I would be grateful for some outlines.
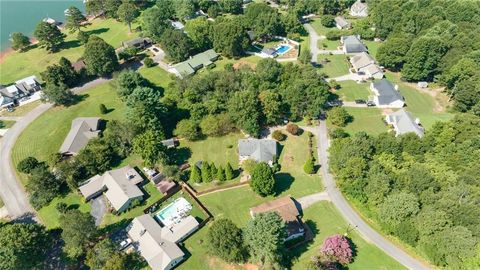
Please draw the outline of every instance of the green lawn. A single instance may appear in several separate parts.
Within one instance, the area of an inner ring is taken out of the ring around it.
[[[320,55],[319,54],[317,63],[322,63],[323,59],[327,59],[330,61],[322,65],[322,67],[319,71],[325,73],[328,77],[332,78],[340,76],[349,74],[349,64],[345,56],[346,55]]]
[[[376,270],[374,269],[382,270],[405,269],[405,268],[374,245],[367,242],[358,235],[347,223],[338,212],[333,204],[329,202],[320,202],[313,205],[305,210],[303,219],[313,230],[317,232],[313,241],[308,245],[308,249],[304,251],[305,247],[300,247],[293,251],[291,255],[299,254],[298,261],[294,261],[292,269],[295,270],[306,269],[306,265],[313,255],[317,255],[322,244],[325,238],[334,234],[345,234],[348,230],[348,235],[356,247],[356,255],[353,262],[348,267],[349,270],[361,270],[365,269]]]
[[[13,112],[9,112],[5,110],[0,112],[0,116],[4,116],[17,117],[22,116],[26,114],[32,110],[36,107],[42,102],[38,100],[21,106],[15,107]]]
[[[369,84],[367,83],[360,83],[360,84],[354,81],[346,81],[338,82],[341,87],[340,89],[335,92],[336,94],[340,96],[342,100],[347,101],[353,101],[356,99],[362,99],[366,100],[371,93],[369,89]]]
[[[353,122],[350,123],[343,129],[352,135],[358,132],[363,131],[372,135],[376,135],[389,130],[383,120],[383,117],[380,110],[375,108],[359,108],[345,107],[349,114],[353,116]]]
[[[324,35],[329,31],[337,28],[333,27],[329,28],[323,26],[321,23],[320,19],[315,19],[310,23],[314,29],[317,33],[319,35]]]
[[[46,206],[37,211],[43,224],[48,228],[46,229],[51,229],[58,228],[59,226],[60,213],[56,210],[56,205],[61,202],[66,203],[69,207],[76,208],[85,213],[89,213],[91,208],[89,204],[84,202],[84,198],[80,195],[74,193],[70,193],[63,197],[58,197],[53,200]]]
[[[445,112],[441,112],[435,109],[436,103],[434,98],[426,93],[423,93],[416,89],[400,81],[397,75],[390,72],[386,74],[387,79],[399,85],[399,90],[405,98],[406,105],[406,109],[411,112],[414,116],[419,118],[421,123],[425,128],[429,128],[437,121],[446,121],[452,118],[454,115],[450,113]]]
[[[12,151],[12,158],[14,165],[24,158],[29,156],[33,156],[40,160],[46,160],[50,154],[57,152],[70,129],[72,120],[78,117],[88,117],[97,116],[107,120],[116,119],[120,119],[124,117],[125,106],[117,96],[116,93],[109,83],[106,83],[97,87],[93,88],[82,94],[84,99],[78,103],[69,107],[65,107],[61,106],[52,108],[39,117],[25,129],[19,137]],[[101,115],[99,111],[99,104],[102,103],[109,109],[114,110],[105,115]],[[25,181],[24,177],[20,178]]]
[[[15,124],[15,121],[5,120],[0,120],[0,129],[7,129],[11,127]]]
[[[44,71],[48,65],[56,64],[61,57],[66,57],[72,62],[76,61],[82,56],[84,49],[79,43],[76,38],[77,34],[70,34],[66,32],[67,36],[64,44],[60,51],[55,53],[49,53],[43,48],[39,48],[35,46],[31,49],[25,52],[20,53],[16,52],[8,56],[0,65],[0,84],[8,84],[26,76],[35,75],[39,76],[40,72]],[[112,19],[95,19],[92,24],[82,29],[82,31],[97,35],[116,48],[120,46],[122,41],[137,37],[139,33],[128,33],[128,26]]]
[[[340,46],[340,42],[337,40],[330,40],[324,39],[322,40],[318,40],[317,45],[317,46],[319,49],[330,50],[335,50]]]
[[[372,40],[363,40],[363,43],[367,46],[369,54],[375,59],[376,59],[376,55],[378,50],[378,48],[381,44],[381,42],[376,42]]]
[[[152,83],[156,85],[161,87],[166,88],[168,85],[172,80],[172,75],[174,78],[174,75],[168,72],[157,66],[156,66],[148,68],[144,67],[143,67],[138,71],[141,75]]]

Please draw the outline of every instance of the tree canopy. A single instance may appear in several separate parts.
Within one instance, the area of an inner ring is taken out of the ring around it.
[[[263,162],[259,162],[261,163],[256,164],[251,173],[251,178],[250,185],[253,191],[262,196],[272,195],[275,191],[274,188],[275,184],[275,180],[273,174],[273,172],[269,165]]]
[[[86,45],[85,46],[85,51],[83,57],[86,64],[86,68],[88,73],[94,75],[103,76],[111,73],[118,68],[118,62],[115,50],[112,46],[107,43],[102,39],[96,36],[90,36]]]
[[[243,262],[246,257],[246,251],[244,247],[242,230],[237,227],[233,222],[228,219],[219,219],[214,221],[212,225],[209,229],[207,236],[207,240],[209,247],[210,252],[228,262]]]

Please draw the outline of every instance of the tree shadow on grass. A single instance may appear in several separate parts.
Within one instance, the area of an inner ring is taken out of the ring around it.
[[[189,148],[185,147],[177,147],[179,148],[170,149],[171,156],[173,160],[176,165],[181,165],[187,162],[190,157],[191,157],[192,153],[192,152]]]
[[[91,35],[98,35],[109,31],[111,29],[109,28],[103,27],[105,28],[100,28],[87,31],[85,31],[86,34]]]
[[[63,43],[60,47],[60,49],[68,49],[75,48],[81,46],[81,44],[79,40],[69,40],[71,41],[67,41]]]
[[[281,172],[276,174],[275,175],[275,184],[274,188],[275,192],[277,195],[282,193],[290,188],[295,179],[289,173]]]
[[[304,243],[296,247],[290,249],[286,251],[285,261],[284,262],[284,266],[286,266],[289,270],[293,266],[294,262],[297,262],[300,256],[304,253],[310,249],[314,242],[315,241],[311,240],[309,241]],[[319,232],[319,230],[316,223],[314,221],[310,220],[306,220],[305,225],[309,227],[310,230],[313,235],[314,238]]]

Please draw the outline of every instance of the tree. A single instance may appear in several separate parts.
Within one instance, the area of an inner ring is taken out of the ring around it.
[[[401,35],[397,37],[392,37],[388,39],[379,46],[376,56],[377,59],[380,64],[394,71],[400,70],[403,66],[406,60],[406,55],[410,48],[412,39],[407,35]]]
[[[141,74],[133,70],[129,69],[127,70],[121,71],[115,79],[115,86],[117,93],[121,98],[125,100],[137,87],[145,87],[148,85],[147,80],[140,75]]]
[[[82,23],[86,21],[86,18],[78,8],[74,6],[72,6],[67,9],[66,14],[66,21],[65,28],[69,30],[72,34],[73,33],[80,30]]]
[[[41,269],[46,258],[46,254],[50,241],[49,236],[44,227],[36,223],[27,224],[25,223],[7,223],[0,226],[0,269]]]
[[[274,82],[278,81],[280,76],[282,73],[282,66],[280,63],[275,60],[271,58],[264,58],[266,59],[261,59],[258,63],[255,69],[256,74],[264,81],[270,82]]]
[[[117,11],[117,15],[119,20],[125,22],[129,27],[129,32],[131,32],[131,24],[140,13],[137,7],[133,1],[131,0],[123,0],[121,5],[118,7]]]
[[[336,126],[344,127],[349,122],[350,122],[352,117],[347,111],[344,107],[335,107],[333,108],[327,112],[327,118],[330,123]]]
[[[204,161],[202,164],[201,171],[202,181],[206,183],[211,182],[213,179],[213,175],[211,174],[210,165],[209,166],[208,162]]]
[[[314,174],[315,172],[315,168],[314,159],[313,157],[309,157],[305,163],[303,168],[305,173],[310,174]]]
[[[16,168],[19,172],[28,174],[31,173],[32,170],[38,167],[38,166],[42,164],[35,158],[30,156],[30,157],[25,158],[18,163]]]
[[[431,81],[438,72],[437,68],[441,59],[447,50],[447,46],[443,40],[437,37],[422,37],[414,41],[410,49],[405,57],[405,63],[402,70],[402,75],[405,79],[413,81],[426,80]]]
[[[148,130],[143,133],[137,136],[133,140],[133,151],[141,156],[146,166],[152,167],[159,161],[165,164],[167,160],[168,162],[168,157],[166,153],[166,147],[162,144],[161,139],[153,130]]]
[[[104,4],[105,14],[107,17],[112,18],[118,18],[117,12],[122,2],[121,0],[105,0]]]
[[[281,18],[277,10],[271,7],[264,3],[252,3],[247,6],[244,15],[246,24],[254,31],[256,36],[262,39],[268,39],[272,36],[284,34],[285,30],[283,26]]]
[[[257,137],[260,135],[261,123],[261,106],[254,92],[252,91],[245,90],[233,93],[235,94],[230,98],[228,106],[229,115],[233,120],[238,128],[243,130],[252,136]]]
[[[236,57],[244,55],[245,51],[248,47],[250,42],[247,34],[244,28],[241,24],[234,20],[225,20],[215,24],[213,28],[213,46],[216,52],[221,53],[227,57]]]
[[[106,261],[105,266],[101,269],[104,270],[122,270],[126,269],[139,270],[143,268],[141,267],[144,267],[142,259],[136,254],[134,253],[127,254],[125,253],[117,253],[112,256]]]
[[[216,179],[221,182],[225,181],[226,180],[225,171],[223,168],[224,167],[219,166],[217,169]]]
[[[232,180],[234,177],[234,171],[230,163],[228,161],[227,164],[225,168],[225,176],[226,180]]]
[[[179,30],[166,29],[161,37],[160,43],[166,54],[166,57],[176,62],[184,61],[189,57],[192,46],[192,41],[183,31]]]
[[[156,5],[162,15],[163,18],[168,19],[175,17],[175,10],[174,5],[172,0],[157,0],[156,3]]]
[[[47,51],[54,52],[58,49],[61,44],[63,44],[65,36],[64,34],[60,32],[56,25],[41,21],[36,27],[34,32],[34,36],[38,41],[40,47],[45,47]]]
[[[95,15],[100,15],[105,10],[104,5],[104,0],[90,0],[85,2],[86,10],[87,14],[97,16]]]
[[[177,0],[173,1],[173,6],[175,10],[175,16],[181,20],[185,21],[188,19],[192,19],[195,14],[195,4],[193,0]]]
[[[221,219],[215,220],[212,225],[209,229],[207,235],[207,242],[209,247],[209,251],[214,255],[221,258],[227,262],[244,262],[246,258],[246,251],[244,247],[243,241],[242,230],[235,225],[231,220],[222,218]]]
[[[102,102],[99,106],[99,110],[101,114],[106,114],[108,113],[108,109],[106,107]]]
[[[76,209],[74,209],[66,212],[60,219],[60,226],[62,229],[61,235],[65,243],[62,250],[66,253],[69,258],[75,259],[85,254],[87,244],[88,244],[93,240],[97,233],[94,220],[92,216],[88,213],[83,213]]]
[[[263,162],[259,162],[253,169],[251,174],[251,178],[250,185],[253,191],[263,197],[265,196],[274,194],[275,190],[274,191],[275,180],[271,169],[268,164]]]
[[[201,121],[200,126],[202,133],[208,136],[222,136],[227,134],[233,130],[234,126],[228,114],[218,114],[216,115],[208,115]]]
[[[202,178],[201,173],[199,168],[194,164],[191,169],[190,176],[190,181],[196,183],[200,183],[202,182]]]
[[[218,172],[218,170],[214,163],[215,162],[211,162],[209,165],[210,170],[210,174],[212,178],[212,180],[215,179]]]
[[[312,60],[312,56],[311,52],[309,48],[302,48],[300,54],[300,55],[298,59],[300,62],[301,63],[305,65],[310,63]]]
[[[286,139],[288,137],[279,130],[275,130],[272,134],[272,138],[278,141],[282,141]]]
[[[56,105],[70,105],[74,100],[75,96],[65,84],[61,83],[59,85],[55,85],[55,84],[48,85],[43,89],[42,98],[43,99]]]
[[[76,159],[81,165],[90,177],[91,176],[102,173],[107,170],[111,169],[112,164],[114,163],[114,160],[118,158],[117,154],[111,146],[104,142],[102,138],[90,140],[85,148],[80,151],[76,157]]]
[[[281,217],[275,212],[268,212],[266,213],[262,213],[256,214],[254,218],[249,221],[244,231],[244,241],[247,248],[249,250],[252,261],[259,263],[264,266],[278,266],[282,260],[282,255],[283,243],[286,236],[286,231],[285,224]]]
[[[393,194],[389,195],[385,200],[379,207],[379,216],[384,224],[389,228],[393,228],[399,225],[403,221],[409,218],[414,216],[418,213],[419,209],[419,205],[418,200],[416,196],[410,193],[404,192],[400,192]]]
[[[176,129],[174,130],[174,134],[178,136],[180,136],[192,141],[199,139],[201,137],[201,133],[200,132],[199,127],[196,121],[188,119],[184,119],[177,123]]]
[[[198,51],[204,51],[213,47],[212,39],[210,39],[212,24],[204,17],[199,17],[194,19],[186,21],[185,30],[192,41],[192,43]]]
[[[330,236],[325,239],[322,245],[321,250],[322,254],[327,257],[329,261],[336,262],[340,263],[341,265],[345,266],[351,262],[353,257],[353,252],[349,240],[345,237],[341,235],[337,234],[336,235]]]
[[[73,87],[74,85],[78,83],[78,75],[75,71],[70,61],[64,57],[61,57],[58,65],[55,64],[47,67],[45,71],[40,74],[44,82],[48,85],[55,85],[60,86],[58,85],[64,84],[69,87]]]
[[[77,39],[79,40],[80,44],[84,45],[85,44],[87,43],[90,36],[88,33],[80,30],[77,35]]]
[[[30,194],[30,202],[35,209],[38,209],[46,205],[56,197],[60,194],[60,189],[63,183],[62,179],[59,179],[49,171],[47,166],[39,166],[32,170],[29,176],[28,180],[29,180],[26,186],[27,190]]]
[[[241,0],[220,0],[218,2],[221,8],[222,12],[226,13],[237,14],[241,14],[243,10],[242,9],[243,1]]]
[[[126,100],[127,110],[127,119],[130,124],[139,128],[139,130],[149,130],[155,133],[160,137],[164,137],[164,122],[167,121],[167,108],[161,101],[162,93],[159,89],[155,89],[148,87],[136,87]]]
[[[19,32],[15,32],[11,34],[12,45],[12,49],[22,51],[26,49],[30,44],[30,41],[28,37],[23,34]]]
[[[286,127],[286,129],[290,134],[295,135],[299,135],[300,129],[298,125],[291,123],[289,123]]]
[[[336,18],[332,15],[323,15],[320,21],[322,25],[323,26],[328,28],[333,27],[335,26],[335,22],[334,18]]]
[[[147,36],[151,37],[154,41],[160,42],[163,34],[165,30],[173,28],[172,27],[168,20],[172,16],[168,16],[161,8],[154,8],[156,7],[145,10],[142,15],[143,25],[143,30]],[[161,1],[161,0],[156,3],[159,5],[159,3],[169,2],[171,1]]]
[[[155,66],[156,64],[153,60],[152,58],[148,57],[143,60],[144,65],[148,68]]]
[[[85,51],[83,57],[86,63],[86,68],[88,73],[93,75],[104,76],[111,73],[118,68],[118,60],[114,48],[102,39],[96,36],[91,36],[85,46]]]
[[[113,242],[109,238],[105,238],[105,239],[99,242],[92,248],[88,250],[86,258],[85,263],[91,270],[102,270],[105,265],[110,258],[118,253],[117,248]]]

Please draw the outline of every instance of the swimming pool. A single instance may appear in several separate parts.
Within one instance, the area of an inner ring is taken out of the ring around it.
[[[157,219],[161,222],[166,226],[169,226],[178,222],[186,216],[187,216],[189,211],[192,209],[192,206],[185,198],[181,197],[176,199],[170,204],[163,208],[155,215]]]
[[[276,48],[276,50],[277,54],[281,55],[284,54],[289,51],[292,47],[290,45],[286,44],[283,44]]]

